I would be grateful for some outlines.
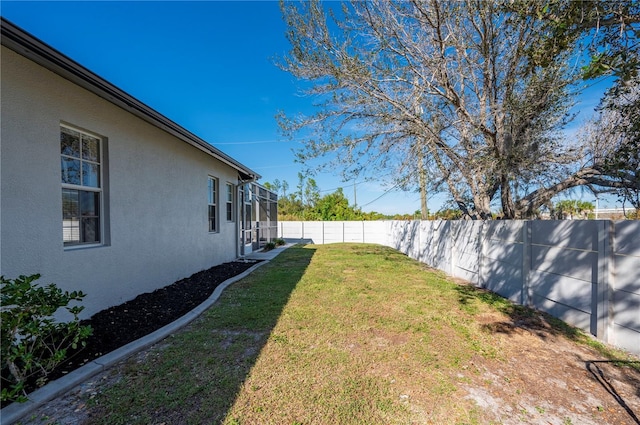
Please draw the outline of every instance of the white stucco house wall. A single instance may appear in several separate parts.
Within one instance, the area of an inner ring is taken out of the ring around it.
[[[259,186],[252,184],[261,176],[51,47],[3,19],[1,45],[0,221],[0,273],[8,278],[40,272],[42,284],[54,283],[65,290],[81,290],[85,293],[83,318],[218,264],[233,260],[259,245],[259,232],[249,233],[251,226],[245,219],[251,220],[249,189],[257,193]]]

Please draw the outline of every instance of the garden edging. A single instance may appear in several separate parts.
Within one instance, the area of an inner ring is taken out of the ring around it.
[[[173,322],[139,339],[121,347],[90,362],[62,377],[50,382],[41,388],[29,394],[29,401],[22,403],[13,403],[0,410],[0,418],[2,418],[2,424],[11,425],[49,401],[70,390],[76,386],[124,359],[160,341],[188,324],[213,305],[228,286],[247,276],[262,265],[266,264],[270,260],[261,258],[263,260],[242,273],[226,280],[217,287],[209,298],[192,310]],[[283,249],[279,249],[271,255],[274,257]]]

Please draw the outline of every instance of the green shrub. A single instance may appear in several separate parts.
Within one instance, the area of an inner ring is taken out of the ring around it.
[[[2,366],[2,381],[1,402],[12,401],[26,402],[25,382],[32,377],[37,377],[37,385],[44,385],[50,372],[65,359],[69,347],[76,349],[79,344],[86,345],[85,339],[92,333],[91,326],[81,326],[78,315],[84,308],[80,306],[68,307],[70,301],[80,301],[87,295],[79,291],[63,291],[54,284],[43,286],[35,285],[35,281],[41,277],[38,273],[30,276],[22,275],[15,279],[7,279],[0,275],[1,362]],[[64,308],[75,317],[69,322],[56,322],[53,316],[59,308]]]
[[[276,244],[273,242],[267,242],[263,248],[264,251],[269,251],[276,248]]]
[[[285,243],[284,239],[280,238],[278,238],[273,241],[274,242],[276,246],[281,246],[285,245]]]

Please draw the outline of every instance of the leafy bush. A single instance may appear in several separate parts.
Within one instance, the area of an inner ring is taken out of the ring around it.
[[[273,241],[274,242],[276,246],[281,246],[285,245],[286,242],[282,238],[278,238]]]
[[[81,326],[77,315],[85,308],[81,306],[68,307],[70,301],[80,301],[87,295],[79,291],[63,291],[54,284],[43,286],[35,285],[35,281],[41,277],[38,273],[30,276],[22,275],[15,279],[7,279],[0,275],[1,362],[2,366],[2,381],[1,401],[27,401],[25,387],[26,380],[33,377],[40,386],[45,384],[49,373],[64,360],[69,348],[76,349],[79,344],[86,345],[85,341],[92,331],[90,326]],[[64,308],[75,317],[71,322],[56,322],[53,316],[59,308]]]
[[[263,250],[265,251],[269,251],[276,248],[276,244],[273,242],[267,242],[264,247]]]

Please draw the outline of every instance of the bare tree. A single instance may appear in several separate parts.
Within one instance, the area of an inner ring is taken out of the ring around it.
[[[630,203],[636,210],[640,210],[640,77],[634,77],[626,85],[618,87],[616,97],[609,96],[606,103],[597,116],[592,119],[582,130],[581,139],[584,145],[588,147],[588,155],[589,164],[600,173],[593,181],[597,186],[591,189],[596,193],[614,193],[624,202]]]
[[[311,82],[306,93],[319,99],[316,112],[313,116],[280,117],[281,128],[289,134],[312,129],[306,145],[297,155],[302,162],[323,157],[323,165],[339,168],[347,178],[351,175],[391,176],[398,181],[416,174],[416,148],[426,153],[438,174],[426,179],[434,189],[444,186],[463,213],[472,218],[488,218],[493,201],[499,203],[506,218],[527,217],[561,191],[590,183],[608,183],[598,180],[603,170],[578,163],[586,151],[577,143],[564,140],[560,131],[572,117],[568,115],[579,74],[577,58],[570,49],[560,49],[545,60],[544,66],[532,66],[527,53],[544,37],[540,21],[525,19],[493,2],[478,0],[456,1],[404,1],[373,0],[347,3],[327,19],[325,7],[319,2],[281,3],[292,49],[279,65],[297,77]]]

